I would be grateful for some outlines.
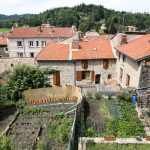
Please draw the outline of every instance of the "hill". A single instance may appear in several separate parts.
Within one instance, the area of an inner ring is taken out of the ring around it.
[[[39,14],[30,16],[31,17],[25,17],[21,18],[17,21],[20,26],[25,25],[34,26],[38,26],[42,24],[43,23],[50,23],[51,25],[58,26],[66,27],[70,26],[75,25],[77,26],[79,30],[85,32],[89,30],[94,30],[98,32],[102,33],[101,26],[105,24],[106,28],[105,32],[108,33],[115,33],[119,30],[123,30],[125,27],[129,25],[136,26],[138,30],[145,30],[143,31],[150,30],[150,14],[146,13],[134,13],[122,11],[122,12],[104,8],[103,6],[99,5],[88,5],[82,4],[77,6],[71,7],[66,7],[51,9]]]

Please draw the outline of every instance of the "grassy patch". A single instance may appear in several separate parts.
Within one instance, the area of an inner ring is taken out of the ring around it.
[[[11,31],[11,29],[7,28],[0,28],[0,32],[6,33]]]
[[[104,144],[106,143],[95,144],[90,142],[90,143],[87,144],[87,150],[149,150],[149,145],[147,144]]]

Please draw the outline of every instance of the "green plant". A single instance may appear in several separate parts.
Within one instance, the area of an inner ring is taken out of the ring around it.
[[[86,137],[95,137],[96,135],[95,131],[91,128],[88,128],[85,132]]]
[[[94,95],[96,100],[101,100],[102,98],[102,94],[100,92],[96,92]]]
[[[6,135],[3,135],[0,139],[0,150],[14,150],[14,146],[13,145],[12,139],[7,138]]]
[[[121,101],[125,101],[130,102],[132,101],[132,96],[129,92],[125,91],[123,91],[123,92],[117,95],[117,99]]]

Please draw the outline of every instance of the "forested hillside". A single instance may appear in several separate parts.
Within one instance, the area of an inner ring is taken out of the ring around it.
[[[20,19],[19,19],[18,23],[21,27],[23,25],[36,26],[40,25],[43,23],[50,23],[51,25],[58,26],[66,27],[73,25],[77,25],[78,29],[84,32],[88,31],[89,30],[94,30],[98,32],[101,32],[100,28],[103,23],[108,28],[104,31],[107,33],[115,33],[119,30],[123,30],[125,26],[130,25],[136,26],[139,30],[145,30],[149,31],[150,29],[150,14],[146,13],[134,13],[126,12],[122,11],[122,12],[107,9],[100,5],[99,6],[95,5],[88,5],[82,4],[71,8],[67,7],[52,9],[46,11],[42,13],[28,17],[24,17]],[[11,22],[10,25],[12,25]]]

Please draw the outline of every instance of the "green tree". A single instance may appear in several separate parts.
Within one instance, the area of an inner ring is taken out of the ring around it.
[[[48,82],[47,84],[48,79],[48,75],[44,73],[46,71],[43,69],[41,69],[37,67],[25,65],[23,64],[24,65],[19,65],[15,66],[13,70],[10,74],[8,82],[8,87],[10,92],[9,93],[8,98],[14,101],[17,101],[22,98],[22,94],[24,90],[31,89],[39,88],[48,86]]]

